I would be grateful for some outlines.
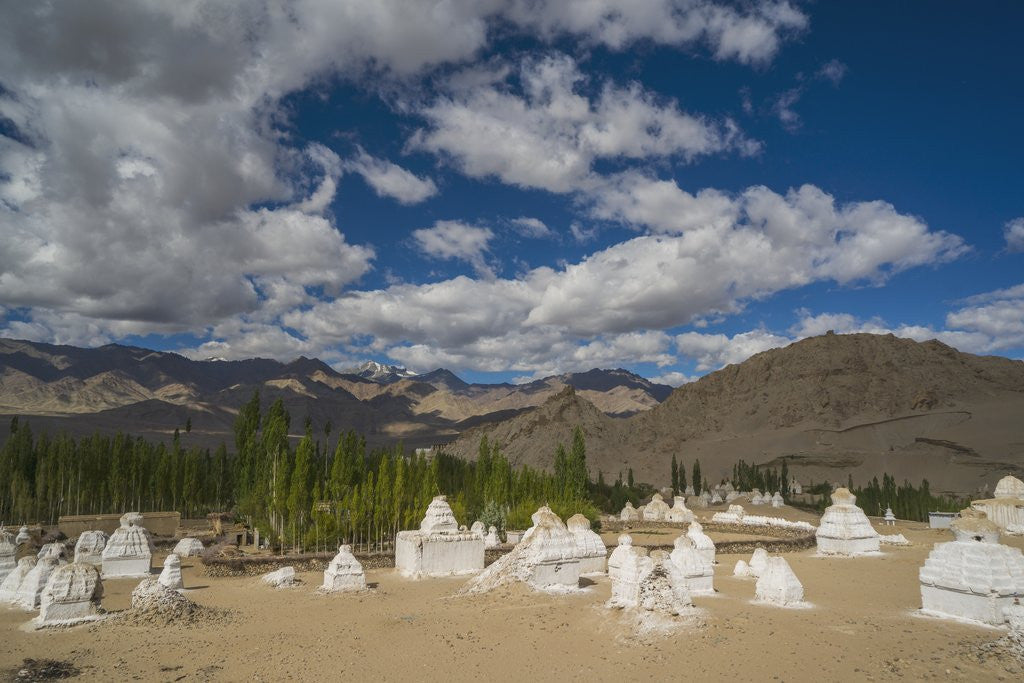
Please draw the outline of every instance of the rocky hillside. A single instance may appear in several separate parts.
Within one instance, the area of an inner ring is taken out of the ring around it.
[[[467,454],[483,432],[502,443],[511,458],[550,467],[554,444],[537,442],[571,432],[571,419],[577,414],[589,416],[584,425],[591,468],[611,473],[632,465],[638,477],[657,484],[665,483],[672,453],[687,463],[698,457],[708,478],[728,475],[734,461],[777,462],[787,457],[790,468],[808,478],[845,480],[847,473],[870,478],[884,470],[916,481],[925,476],[947,490],[970,490],[997,477],[995,473],[1024,470],[1024,362],[962,353],[937,341],[921,343],[888,335],[826,335],[758,354],[677,389],[659,406],[626,420],[611,420],[595,411],[555,411],[546,405],[485,430],[468,431],[452,448]],[[568,418],[565,424],[556,424],[558,413]],[[525,428],[535,422],[534,435]]]

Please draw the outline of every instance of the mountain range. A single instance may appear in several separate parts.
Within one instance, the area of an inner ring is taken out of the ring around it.
[[[699,458],[704,477],[713,482],[728,476],[737,459],[781,467],[782,462],[806,483],[825,480],[846,482],[848,475],[861,484],[885,472],[917,484],[926,477],[934,490],[968,494],[990,486],[1005,473],[1024,474],[1024,361],[966,354],[935,340],[921,343],[888,335],[856,334],[826,334],[752,356],[678,388],[654,409],[613,421],[569,386],[534,409],[500,422],[467,429],[447,450],[457,455],[472,457],[482,435],[499,444],[514,463],[550,467],[556,443],[570,443],[572,429],[580,424],[586,436],[588,464],[594,476],[601,469],[609,481],[633,468],[636,479],[664,486],[668,484],[672,454],[689,468]]]
[[[173,353],[113,344],[97,348],[79,348],[0,338],[0,414],[31,417],[31,423],[52,430],[65,429],[73,433],[88,433],[94,430],[120,430],[148,436],[166,436],[191,419],[193,440],[211,445],[232,439],[232,423],[238,408],[258,389],[266,405],[280,397],[293,416],[293,431],[301,429],[307,415],[319,431],[330,422],[335,429],[355,429],[365,434],[371,443],[389,443],[403,438],[408,445],[423,446],[452,440],[468,426],[510,417],[537,405],[569,385],[610,416],[622,417],[650,409],[669,396],[672,387],[656,384],[624,370],[598,370],[554,376],[524,384],[469,384],[445,368],[418,375],[403,368],[372,362],[339,372],[320,360],[302,357],[289,363],[265,359],[195,361]]]

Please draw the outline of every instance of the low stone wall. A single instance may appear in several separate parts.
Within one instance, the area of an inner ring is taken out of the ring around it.
[[[324,571],[336,553],[309,553],[293,555],[262,555],[223,557],[216,557],[215,551],[209,551],[200,559],[205,575],[213,577],[258,576],[288,566],[294,567],[297,572],[308,571]],[[395,566],[393,552],[375,552],[373,553],[354,553],[355,558],[362,564],[364,570],[369,569],[391,568]],[[511,550],[511,546],[485,550],[485,566],[490,564]]]
[[[816,534],[803,529],[703,522],[702,526],[705,532],[733,533],[765,537],[760,539],[733,541],[723,541],[715,544],[717,553],[728,554],[741,554],[752,553],[754,549],[761,547],[771,553],[795,552],[816,547]],[[681,534],[688,528],[688,523],[648,522],[643,523],[629,522],[602,524],[602,531],[625,533],[655,528],[666,528],[679,529]],[[672,550],[674,546],[670,544],[663,545],[645,546],[653,549]]]
[[[83,531],[94,530],[102,531],[110,535],[120,526],[120,518],[123,514],[105,514],[101,515],[85,515],[61,516],[58,520],[58,529],[69,538],[77,538]],[[143,525],[151,534],[158,536],[173,537],[177,533],[180,522],[180,512],[143,512]]]

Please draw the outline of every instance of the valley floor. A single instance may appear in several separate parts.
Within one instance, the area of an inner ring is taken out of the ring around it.
[[[303,573],[301,587],[274,590],[250,578],[211,578],[203,575],[198,560],[184,561],[184,580],[192,601],[230,611],[226,617],[190,625],[148,626],[102,623],[63,630],[28,632],[22,627],[30,615],[0,608],[0,672],[16,671],[25,658],[68,660],[81,670],[83,680],[228,680],[232,681],[327,680],[650,680],[678,676],[701,680],[876,680],[940,678],[946,680],[1020,680],[1024,668],[1008,655],[979,657],[978,647],[1004,635],[1000,630],[915,615],[920,603],[917,572],[934,543],[952,539],[948,531],[931,531],[921,524],[877,528],[883,533],[903,533],[914,544],[907,548],[886,547],[880,556],[852,559],[824,559],[807,550],[785,555],[805,588],[812,609],[788,610],[751,604],[755,581],[732,578],[733,564],[750,556],[719,554],[715,580],[717,596],[694,599],[701,612],[699,620],[666,636],[638,637],[627,614],[603,608],[611,590],[607,577],[595,578],[578,594],[553,596],[516,587],[481,596],[455,597],[465,578],[407,582],[390,569],[368,570],[366,579],[377,587],[367,594],[323,596],[313,590],[323,581],[320,573]],[[110,612],[127,607],[135,580],[106,581],[104,605]],[[1016,547],[1024,547],[1022,539],[1003,539]]]

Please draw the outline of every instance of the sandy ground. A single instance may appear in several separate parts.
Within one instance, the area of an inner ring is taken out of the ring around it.
[[[811,609],[789,610],[751,604],[755,582],[730,576],[738,555],[718,555],[715,596],[694,599],[701,612],[700,620],[663,637],[638,638],[628,614],[603,608],[611,590],[607,577],[594,578],[580,593],[559,596],[536,593],[517,587],[481,596],[453,597],[466,579],[402,580],[390,569],[368,571],[367,579],[376,589],[365,594],[324,596],[313,591],[323,579],[319,573],[302,573],[303,586],[274,590],[248,578],[207,578],[196,561],[184,561],[183,573],[191,600],[231,611],[228,618],[192,626],[144,627],[104,623],[54,631],[26,632],[22,627],[31,614],[0,608],[0,670],[9,671],[27,658],[50,658],[74,662],[85,680],[195,681],[362,680],[575,680],[624,681],[686,676],[700,680],[890,680],[895,679],[1020,680],[1022,669],[1008,658],[979,660],[973,648],[1002,636],[1000,630],[914,615],[920,604],[917,573],[933,543],[951,539],[949,533],[910,523],[878,529],[884,533],[903,533],[915,544],[908,548],[885,547],[881,556],[852,559],[825,559],[806,551],[785,555],[804,586]],[[126,608],[135,580],[106,581],[104,606],[111,611]],[[1022,539],[1007,539],[1009,545],[1024,547]]]

